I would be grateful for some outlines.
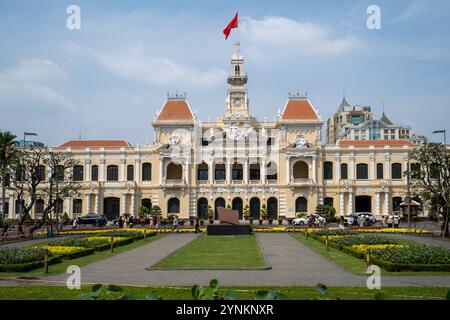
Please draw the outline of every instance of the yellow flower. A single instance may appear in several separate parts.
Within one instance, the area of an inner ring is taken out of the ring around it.
[[[358,245],[352,245],[352,248],[356,249],[359,252],[366,254],[370,248],[372,250],[379,249],[383,249],[381,250],[392,248],[402,248],[406,246],[402,245],[391,244],[377,245],[369,245],[362,244]]]
[[[389,228],[373,229],[367,228],[369,229],[357,229],[357,231],[371,233],[397,233],[401,234],[416,233],[431,234],[432,232],[433,231],[426,230],[422,230],[422,232],[418,229],[398,228]]]
[[[111,242],[111,238],[108,236],[93,236],[85,238],[89,241],[101,240],[106,241],[110,243]],[[114,243],[120,242],[129,238],[123,237],[114,237]]]
[[[85,250],[87,248],[82,247],[72,246],[42,246],[42,248],[48,249],[48,251],[52,254],[58,255],[75,253],[78,252]]]

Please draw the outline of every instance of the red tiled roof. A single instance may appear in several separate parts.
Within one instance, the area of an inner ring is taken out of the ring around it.
[[[357,147],[376,146],[382,146],[387,145],[394,146],[411,145],[413,144],[409,141],[405,140],[341,140],[343,141],[339,141],[339,145],[342,146],[353,146]]]
[[[86,147],[99,148],[103,147],[106,148],[120,148],[122,147],[129,148],[131,147],[129,143],[125,140],[70,140],[59,146],[58,148],[88,148]]]
[[[282,117],[283,120],[319,120],[318,115],[308,99],[289,99],[287,104],[283,112]]]
[[[192,120],[194,117],[192,112],[187,102],[187,100],[183,99],[169,99],[165,104],[159,114],[157,118],[158,121],[177,120]]]

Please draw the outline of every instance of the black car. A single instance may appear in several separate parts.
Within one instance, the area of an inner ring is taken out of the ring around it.
[[[106,225],[107,221],[106,216],[102,214],[87,214],[87,215],[80,217],[78,221],[78,224],[91,224],[95,226],[100,227]]]

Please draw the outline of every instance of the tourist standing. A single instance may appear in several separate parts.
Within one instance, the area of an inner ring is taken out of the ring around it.
[[[394,216],[393,220],[394,226],[394,228],[398,229],[399,227],[399,218],[398,216]]]
[[[77,228],[78,222],[78,217],[75,217],[72,224],[72,228],[75,229]]]
[[[174,232],[176,229],[176,232],[179,232],[179,226],[177,216],[175,216],[173,220],[172,232]]]
[[[126,229],[128,228],[128,218],[126,217],[124,217],[123,227]]]
[[[393,217],[391,216],[389,216],[387,220],[387,222],[388,228],[392,228],[393,224]]]
[[[386,225],[386,219],[384,215],[383,214],[381,221],[383,227],[387,226]]]

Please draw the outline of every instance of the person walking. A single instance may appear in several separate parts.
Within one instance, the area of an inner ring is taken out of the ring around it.
[[[128,227],[128,219],[129,218],[125,217],[124,218],[123,228],[127,229]]]
[[[393,220],[394,226],[394,228],[398,229],[399,227],[399,218],[398,216],[394,216]]]
[[[196,217],[195,224],[195,233],[201,232],[200,228],[199,227],[199,217]]]
[[[78,224],[78,217],[75,217],[72,223],[72,228],[75,229],[77,228]]]
[[[179,225],[178,220],[176,215],[173,220],[172,231],[173,233],[176,229],[176,232],[179,232]]]
[[[158,216],[157,215],[156,220],[155,227],[157,233],[159,231],[160,223],[160,217]]]
[[[387,226],[386,225],[386,218],[383,214],[381,221],[383,227]]]
[[[392,228],[393,224],[393,217],[391,216],[389,216],[387,220],[387,222],[388,228]]]
[[[124,221],[122,217],[119,217],[118,222],[119,228],[123,228],[124,224]]]

